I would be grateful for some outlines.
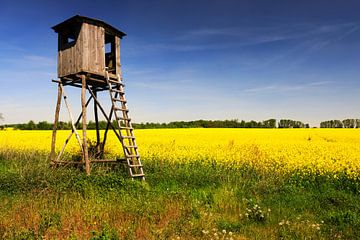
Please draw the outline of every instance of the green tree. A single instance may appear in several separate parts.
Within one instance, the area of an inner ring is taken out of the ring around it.
[[[262,127],[267,128],[276,128],[276,119],[269,119],[262,122]]]
[[[355,128],[356,124],[356,120],[354,119],[346,119],[342,121],[344,129],[345,128]]]
[[[34,121],[30,120],[27,124],[26,129],[31,130],[37,129],[36,128],[36,123],[35,125]]]
[[[4,118],[1,112],[0,114],[0,120],[1,122]],[[5,127],[1,125],[0,128],[0,130],[3,130],[4,128]]]

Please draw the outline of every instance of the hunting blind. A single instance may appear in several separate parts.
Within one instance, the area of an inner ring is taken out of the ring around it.
[[[53,80],[58,86],[58,92],[51,148],[51,156],[52,163],[56,166],[70,164],[85,164],[86,174],[90,175],[90,168],[92,163],[117,163],[122,162],[126,164],[132,178],[138,177],[145,179],[132,124],[128,114],[127,102],[125,97],[124,84],[121,76],[120,53],[120,41],[126,34],[103,21],[82,16],[77,15],[51,28],[58,34],[58,80]],[[55,147],[56,143],[56,134],[62,97],[68,111],[72,127],[72,130],[59,153],[56,153]],[[122,147],[124,154],[124,158],[110,159],[104,159],[104,149],[107,137],[108,130],[113,130]],[[89,155],[87,133],[87,119],[86,110],[92,99],[93,103],[95,123],[96,127],[96,146],[95,154]],[[81,88],[81,98],[82,110],[75,122],[70,107],[65,90],[65,86]],[[82,157],[81,161],[74,161],[62,160],[61,157],[69,140],[74,134],[79,144],[82,153]],[[99,92],[108,92],[111,108],[108,114],[97,98]],[[100,133],[98,115],[98,109],[107,121],[107,125],[101,140]],[[82,119],[82,140],[76,129]],[[87,91],[90,97],[86,99]]]

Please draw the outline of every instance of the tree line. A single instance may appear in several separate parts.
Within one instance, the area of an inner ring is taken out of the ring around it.
[[[142,123],[133,123],[132,126],[137,129],[179,128],[310,128],[310,124],[295,120],[287,119],[281,119],[278,121],[275,119],[270,119],[262,121],[253,121],[255,120],[247,121],[234,119],[232,120],[206,120],[184,121],[175,121],[167,123],[154,123],[150,122]],[[41,121],[37,123],[31,120],[28,123],[0,125],[0,129],[10,127],[21,130],[53,130],[53,124],[46,121]],[[320,128],[360,128],[360,119],[345,119],[343,120],[331,120],[320,122]],[[72,129],[71,122],[67,122],[59,121],[57,125],[57,129],[62,130],[68,130]],[[96,129],[96,125],[94,121],[89,121],[86,128],[90,130]],[[107,123],[106,121],[99,121],[99,129],[103,130],[106,129]],[[83,124],[79,123],[76,128],[81,129]],[[115,124],[114,120],[113,124]]]
[[[150,122],[142,123],[133,123],[132,126],[137,129],[146,129],[169,128],[310,128],[309,124],[305,124],[300,121],[298,121],[287,119],[282,119],[278,121],[275,119],[270,119],[262,121],[253,121],[255,120],[247,121],[234,119],[232,120],[206,120],[184,121],[175,121],[167,123],[154,123]],[[53,130],[53,124],[46,121],[41,121],[37,123],[31,120],[27,123],[17,124],[9,124],[1,126],[0,128],[13,127],[11,128],[22,130]],[[71,122],[67,122],[59,121],[57,125],[57,129],[62,130],[67,130],[72,129]],[[87,125],[87,129],[96,129],[96,125],[94,121],[90,121]],[[106,121],[99,121],[99,129],[106,129],[107,123]],[[76,127],[82,129],[82,124],[80,122]]]
[[[360,119],[345,119],[343,120],[332,120],[324,121],[320,123],[320,128],[360,128]]]

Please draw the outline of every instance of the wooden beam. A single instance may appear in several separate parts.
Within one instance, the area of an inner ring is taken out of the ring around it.
[[[74,132],[73,128],[71,132],[72,133],[70,133],[65,142],[63,146],[56,159],[56,161],[59,161],[61,156],[63,153],[66,147]],[[82,117],[82,112],[81,112],[77,120],[74,125],[75,125],[76,128],[77,126],[80,121]],[[90,102],[92,98],[92,96],[90,96],[86,104],[86,108]]]
[[[96,147],[96,151],[98,155],[101,151],[100,144],[100,132],[99,128],[98,113],[98,109],[95,99],[94,102],[94,114],[95,118],[96,134],[96,141],[97,139]],[[97,92],[95,89],[94,94],[94,95],[97,99]]]
[[[55,161],[55,152],[56,136],[57,126],[59,118],[60,107],[61,105],[62,89],[59,83],[58,85],[58,94],[56,107],[55,114],[54,127],[53,125],[52,139],[51,150],[50,157],[51,161]]]
[[[91,164],[96,163],[121,163],[119,164],[126,162],[126,159],[119,159],[115,160],[111,159],[93,159],[95,160],[90,160],[90,162]],[[76,164],[83,164],[82,162],[76,161],[70,161],[65,160],[61,161],[55,161],[51,164],[57,165],[61,165]]]
[[[104,151],[104,147],[106,143],[107,138],[107,134],[109,127],[111,123],[112,122],[107,122],[107,124],[104,134],[103,142],[101,148],[102,146],[102,151]],[[109,115],[109,119],[111,120],[113,112],[113,108],[112,107]],[[116,92],[114,97],[117,98],[117,97],[119,93],[117,92]]]
[[[77,139],[80,147],[83,153],[84,149],[83,151],[83,146],[82,146],[80,137],[78,133],[74,124],[72,113],[70,106],[70,104],[68,103],[66,94],[64,90],[64,88],[61,82],[59,83],[61,84],[59,84],[61,88],[62,93],[64,101],[68,111],[70,120],[71,121],[72,129],[75,133]]]
[[[82,105],[82,114],[83,134],[83,159],[85,162],[85,167],[86,173],[89,177],[90,173],[90,164],[88,156],[87,137],[86,128],[87,130],[87,125],[86,106],[86,90],[87,86],[86,81],[86,77],[85,75],[81,75],[82,83],[81,101]]]
[[[115,134],[121,142],[121,137],[112,124],[111,121],[107,115],[99,102],[92,91],[88,85],[87,87],[90,93],[93,97],[97,104],[103,115],[106,119],[109,124],[110,122],[110,127],[111,127]]]

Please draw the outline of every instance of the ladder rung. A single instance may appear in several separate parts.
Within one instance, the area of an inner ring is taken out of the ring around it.
[[[110,91],[115,92],[117,92],[121,94],[125,94],[123,93],[125,92],[117,89],[110,89]]]
[[[115,119],[120,120],[127,121],[131,121],[131,119],[129,118],[118,117]]]
[[[141,164],[137,164],[133,165],[127,165],[132,168],[135,167],[143,167],[143,165]]]
[[[143,177],[146,175],[142,173],[140,174],[131,174],[131,177]]]
[[[130,110],[122,108],[114,107],[114,110],[123,111],[129,112],[128,111]]]
[[[125,103],[128,101],[120,99],[116,98],[112,98],[113,101],[116,101]]]
[[[122,136],[122,138],[127,139],[135,139],[135,137],[133,136]]]
[[[121,81],[113,80],[109,79],[109,82],[114,84],[118,84],[124,86],[125,86],[124,83],[120,82]]]
[[[133,155],[127,155],[125,156],[129,158],[136,157],[140,157],[140,155],[135,155],[137,154]]]
[[[125,127],[121,126],[118,128],[122,129],[133,130],[133,128],[131,127]]]
[[[124,145],[124,147],[129,148],[137,148],[137,146],[128,146]]]

